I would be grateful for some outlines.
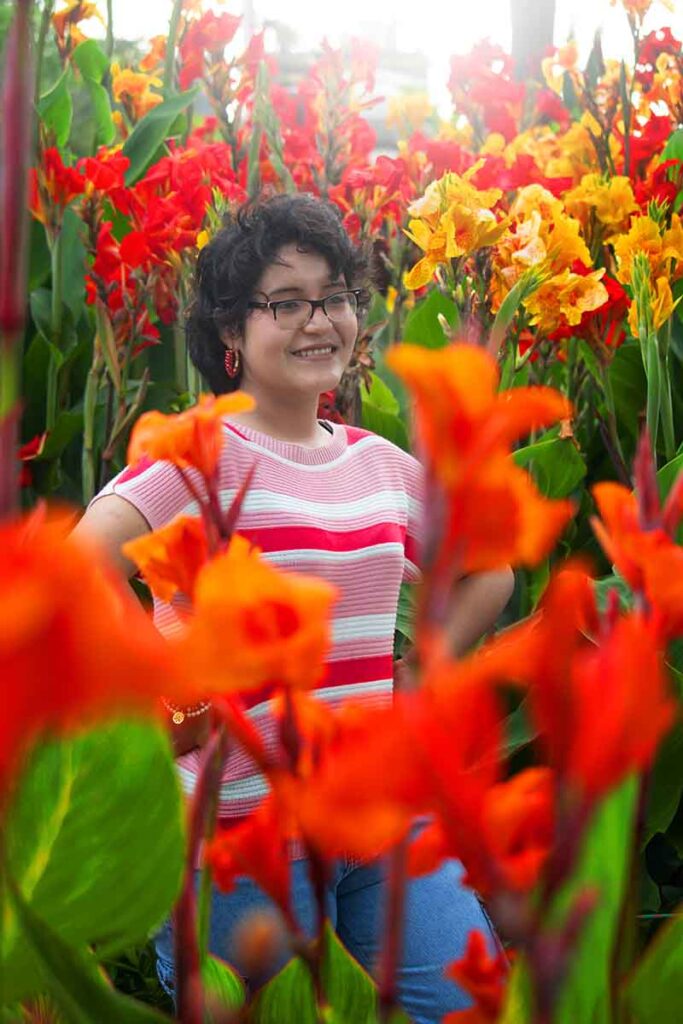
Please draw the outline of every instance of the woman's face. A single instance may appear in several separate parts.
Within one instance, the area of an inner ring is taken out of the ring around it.
[[[287,307],[281,307],[280,318],[275,321],[272,309],[250,309],[246,318],[244,336],[236,342],[226,341],[240,350],[242,365],[241,386],[258,398],[259,394],[295,394],[314,396],[336,387],[350,359],[357,334],[357,317],[349,310],[345,311],[343,301],[336,300],[334,322],[318,307],[308,322],[300,326],[289,324]],[[264,272],[250,301],[261,302],[306,299],[321,299],[349,289],[343,276],[333,277],[326,259],[315,251],[301,252],[292,244],[283,247],[278,254],[279,262],[269,265]]]

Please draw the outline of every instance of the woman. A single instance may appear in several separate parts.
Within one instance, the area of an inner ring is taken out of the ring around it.
[[[348,239],[334,207],[309,195],[282,195],[245,209],[201,251],[197,267],[195,296],[187,327],[191,357],[215,393],[241,388],[255,398],[255,408],[229,419],[220,470],[221,498],[227,505],[254,462],[257,468],[236,528],[262,548],[265,558],[288,569],[323,576],[339,588],[327,678],[315,695],[335,707],[350,697],[381,703],[391,700],[393,680],[392,651],[399,588],[402,580],[417,581],[422,476],[418,462],[389,442],[363,430],[317,420],[319,394],[336,388],[354,350],[367,266],[363,256]],[[475,896],[460,885],[461,866],[449,861],[435,873],[409,883],[404,947],[397,988],[404,1009],[417,1023],[438,1021],[445,1012],[467,1006],[467,997],[443,977],[443,967],[461,955],[471,928],[489,928]],[[127,574],[135,569],[120,554],[121,544],[188,511],[188,496],[172,467],[160,462],[144,469],[129,468],[112,481],[90,506],[80,528],[96,534]],[[328,913],[349,950],[369,970],[374,966],[382,928],[384,865],[337,864],[328,887]],[[512,573],[507,571],[469,577],[458,584],[457,611],[451,630],[454,650],[464,651],[491,626],[511,595]],[[234,963],[240,953],[230,942],[235,924],[249,912],[268,905],[267,897],[246,877],[229,895],[214,893],[210,949]],[[243,752],[234,748],[225,765],[219,815],[223,824],[237,821],[259,804],[267,786]],[[186,792],[192,792],[209,715],[193,713],[178,727],[172,725],[180,775]],[[304,860],[292,859],[292,888],[295,913],[304,931],[313,933],[315,908]],[[172,936],[168,925],[157,938],[159,978],[169,991],[173,983]],[[268,703],[262,699],[248,712],[268,744],[276,740]],[[169,605],[155,602],[155,621],[165,633],[179,628],[179,598]]]

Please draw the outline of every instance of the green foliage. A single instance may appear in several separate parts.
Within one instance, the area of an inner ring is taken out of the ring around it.
[[[207,955],[204,959],[202,965],[202,977],[208,1009],[206,1016],[208,1024],[219,1024],[222,1019],[222,1011],[226,1009],[236,1009],[242,1006],[245,1000],[245,991],[242,981],[227,963],[212,955]]]
[[[329,1024],[378,1024],[376,990],[370,977],[345,948],[328,923],[324,932],[322,966],[322,986],[329,1004],[323,1018]],[[294,958],[256,996],[250,1016],[250,1024],[281,1024],[288,1019],[299,1024],[318,1024],[319,1019],[310,972],[300,959]],[[405,1017],[403,1024],[410,1024]],[[397,1017],[395,1024],[401,1024]]]
[[[371,386],[368,391],[362,384],[360,390],[361,394],[362,426],[386,438],[407,451],[410,447],[407,431],[404,423],[399,414],[399,404],[391,390],[377,374],[371,374]]]
[[[424,299],[417,302],[407,315],[402,333],[402,341],[423,346],[427,348],[441,348],[447,344],[448,340],[438,318],[441,314],[452,328],[457,328],[460,319],[458,309],[454,301],[439,290],[434,288]]]
[[[575,1024],[579,1021],[594,1024],[607,1024],[610,1020],[610,977],[615,944],[617,937],[620,911],[629,875],[632,839],[637,799],[637,779],[631,778],[601,801],[587,835],[578,866],[571,881],[559,896],[555,910],[558,920],[562,919],[577,896],[588,891],[596,892],[598,900],[582,930],[561,997],[554,1024]]]
[[[577,449],[573,438],[560,438],[556,429],[545,433],[538,441],[517,450],[514,454],[514,459],[517,464],[530,472],[542,494],[549,498],[558,499],[567,497],[575,491],[586,475],[586,466],[585,461]]]
[[[679,914],[662,928],[652,944],[626,983],[623,996],[624,1010],[633,1024],[673,1024],[683,1018],[683,988],[680,981],[683,976],[683,914]]]
[[[124,144],[123,153],[131,160],[126,176],[126,185],[131,186],[142,176],[153,161],[159,149],[168,137],[177,119],[198,96],[198,86],[177,95],[170,96],[147,113],[136,125]]]
[[[69,139],[73,113],[73,106],[69,87],[70,73],[67,67],[52,88],[42,96],[38,104],[38,115],[54,144],[60,147],[64,147]]]
[[[93,944],[102,958],[145,937],[168,913],[178,889],[183,855],[183,825],[180,795],[166,736],[155,727],[133,722],[124,722],[93,730],[71,740],[51,741],[35,748],[4,826],[8,871],[32,912],[64,942],[80,948]],[[41,992],[47,980],[43,961],[23,932],[22,917],[7,902],[3,909],[5,924],[1,947],[6,999],[14,1000]]]

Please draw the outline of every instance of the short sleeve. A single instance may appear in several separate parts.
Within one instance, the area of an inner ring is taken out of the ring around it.
[[[167,462],[142,459],[139,463],[127,467],[107,484],[92,500],[91,505],[107,495],[114,494],[130,502],[145,519],[152,530],[158,529],[181,514],[198,515],[199,510],[183,480],[182,476],[175,466]]]
[[[403,582],[414,583],[421,581],[421,556],[423,540],[423,532],[425,475],[424,470],[420,463],[411,456],[406,456],[404,466],[404,474],[405,488],[408,501],[407,529],[406,534]]]

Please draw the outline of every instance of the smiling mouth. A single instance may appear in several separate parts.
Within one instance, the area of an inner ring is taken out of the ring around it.
[[[302,359],[307,359],[324,358],[333,354],[337,349],[331,345],[322,345],[299,350],[292,353],[292,355]]]

